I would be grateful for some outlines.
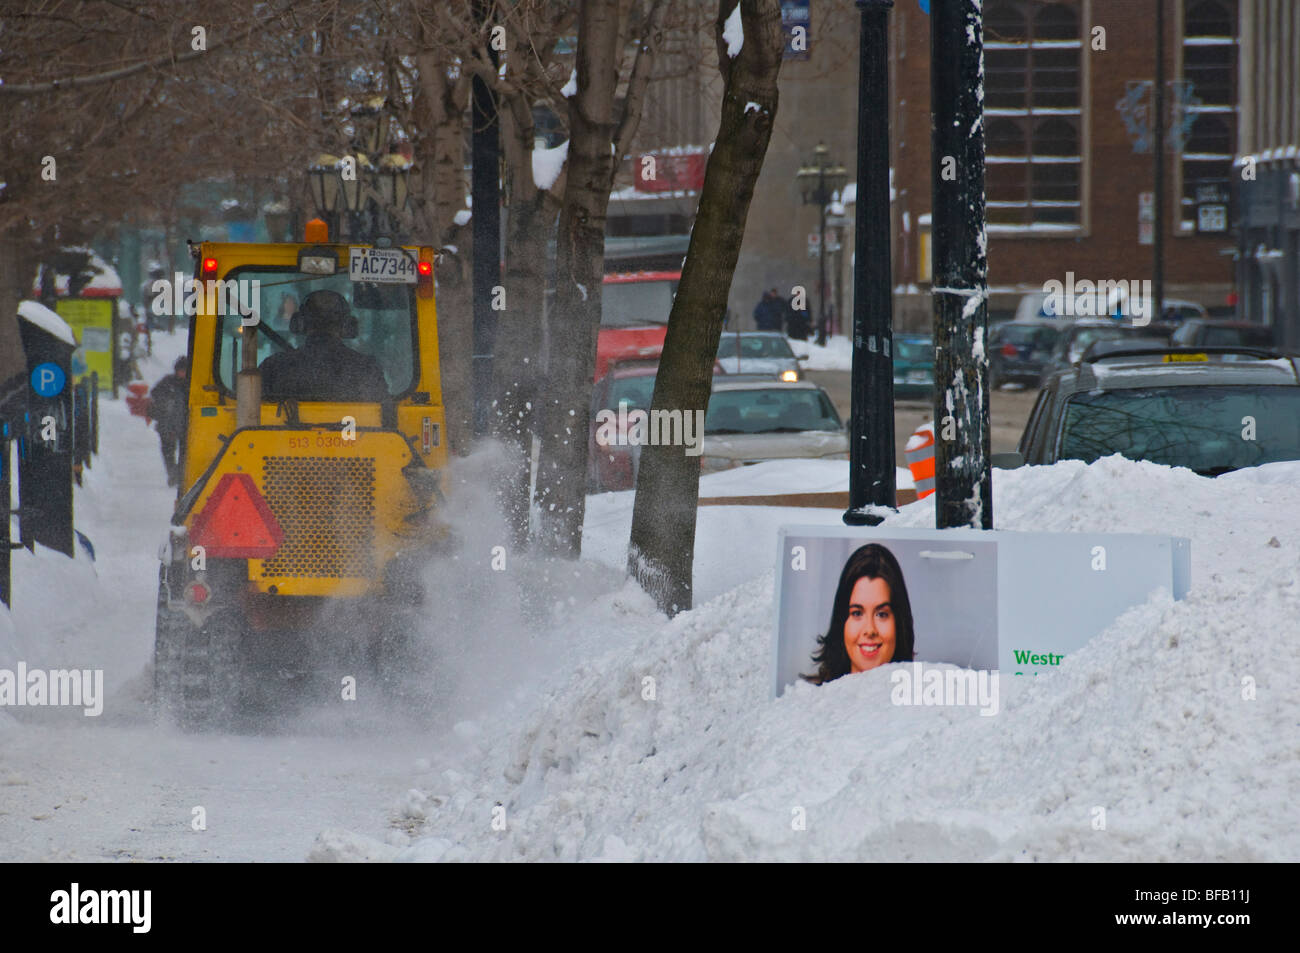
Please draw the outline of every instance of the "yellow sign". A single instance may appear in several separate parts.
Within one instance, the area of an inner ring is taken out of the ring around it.
[[[70,326],[79,345],[73,355],[72,368],[74,380],[79,381],[92,372],[98,373],[100,389],[111,389],[113,365],[113,316],[116,303],[116,298],[72,298],[57,300],[55,310]]]
[[[927,282],[932,280],[931,273],[932,264],[931,257],[931,231],[929,227],[922,227],[918,234],[918,247],[917,278],[918,282]]]
[[[1199,352],[1197,353],[1167,353],[1162,357],[1163,362],[1208,362],[1208,354]]]

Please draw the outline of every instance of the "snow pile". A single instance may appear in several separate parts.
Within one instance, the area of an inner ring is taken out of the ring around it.
[[[714,497],[847,492],[850,473],[848,460],[804,459],[792,459],[764,462],[701,476],[699,495],[703,498]],[[901,488],[912,488],[914,484],[909,470],[903,467],[896,467],[896,487]]]
[[[802,342],[792,341],[791,346],[798,353],[807,353],[809,358],[800,365],[803,370],[827,370],[848,371],[852,370],[852,341],[846,336],[835,335],[828,337],[826,346],[819,346],[813,338]]]
[[[567,158],[569,143],[566,139],[564,143],[552,148],[534,148],[532,155],[533,176],[536,187],[541,190],[549,190],[556,182]]]
[[[734,555],[762,549],[767,571],[671,622],[653,615],[630,587],[575,607],[566,624],[579,662],[537,696],[522,692],[504,709],[435,741],[416,782],[422,822],[394,824],[419,835],[396,859],[737,860],[741,859],[942,860],[1294,860],[1300,857],[1300,832],[1289,819],[1300,776],[1295,727],[1300,718],[1300,659],[1293,647],[1300,611],[1300,464],[1280,464],[1212,480],[1158,465],[1113,459],[995,472],[998,528],[1027,531],[1120,531],[1186,535],[1193,539],[1193,586],[1183,603],[1159,597],[1130,611],[1050,674],[1004,687],[1000,715],[980,718],[976,708],[896,707],[890,703],[889,667],[817,688],[800,685],[773,703],[765,688],[772,621],[771,524],[752,517],[728,539]],[[926,501],[904,508],[887,526],[933,526],[933,505]],[[611,611],[616,599],[626,599],[622,626]]]

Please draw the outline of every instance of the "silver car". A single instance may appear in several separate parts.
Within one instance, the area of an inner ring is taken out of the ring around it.
[[[798,363],[807,359],[808,354],[796,355],[784,335],[778,332],[738,332],[722,334],[717,353],[718,362],[725,374],[764,374],[776,379],[786,381],[797,381],[804,377]]]
[[[725,377],[716,377],[706,417],[701,466],[705,473],[776,459],[805,458],[848,459],[849,441],[842,421],[824,390],[812,382],[749,381],[745,382],[728,382]]]

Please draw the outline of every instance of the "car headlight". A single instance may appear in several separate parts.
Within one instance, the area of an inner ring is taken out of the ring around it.
[[[701,459],[701,468],[704,470],[722,470],[734,468],[738,465],[738,461],[728,457],[712,456],[703,456]]]
[[[798,371],[792,369],[781,372],[780,379],[784,382],[797,382],[799,379]]]

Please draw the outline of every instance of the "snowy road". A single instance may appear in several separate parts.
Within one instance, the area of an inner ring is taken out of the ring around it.
[[[151,723],[148,705],[158,547],[171,507],[154,436],[119,403],[106,403],[100,455],[77,498],[77,525],[94,540],[97,558],[17,553],[13,613],[0,612],[0,667],[103,668],[107,701],[98,719],[68,709],[0,709],[0,860],[592,859],[1293,860],[1300,856],[1294,807],[1300,784],[1297,624],[1300,613],[1300,464],[1284,463],[1209,479],[1181,470],[1112,458],[996,472],[999,527],[1021,531],[1171,533],[1192,539],[1192,589],[1181,603],[1155,594],[1006,704],[997,719],[891,704],[887,679],[868,674],[770,700],[767,676],[776,531],[784,522],[841,524],[838,511],[710,506],[698,511],[694,609],[668,622],[623,574],[633,494],[605,494],[588,499],[583,561],[547,563],[514,556],[501,573],[486,569],[504,536],[483,494],[461,493],[454,518],[466,545],[427,573],[445,691],[426,714],[400,718],[323,699],[292,721],[258,735],[187,736]],[[840,480],[829,460],[765,464],[707,478],[727,495]],[[452,488],[488,485],[490,460],[472,458],[452,470]],[[890,518],[885,528],[933,526],[934,510],[923,501]],[[145,373],[153,381],[171,364],[165,345]],[[791,805],[807,808],[807,830],[791,828]],[[1111,818],[1104,833],[1093,824],[1098,806]]]
[[[412,771],[418,731],[414,726],[398,727],[370,718],[263,736],[189,736],[152,724],[148,703],[158,545],[165,535],[173,493],[166,488],[156,435],[118,401],[102,401],[101,451],[76,498],[76,523],[95,545],[93,564],[80,552],[75,562],[47,551],[16,554],[13,618],[0,617],[0,667],[12,668],[19,659],[32,666],[103,668],[107,699],[101,717],[51,708],[0,711],[0,860],[303,860],[320,830],[338,825],[383,839],[389,806]],[[155,354],[142,369],[151,384],[164,374],[183,346],[183,337],[158,335]],[[196,806],[203,809],[207,830],[195,830]]]
[[[318,832],[329,827],[345,827],[382,839],[386,805],[412,772],[411,739],[379,735],[345,738],[283,737],[187,737],[145,726],[29,727],[6,739],[0,774],[0,861],[195,860],[220,861],[300,861],[306,857]],[[203,818],[206,830],[194,830],[195,818]]]

